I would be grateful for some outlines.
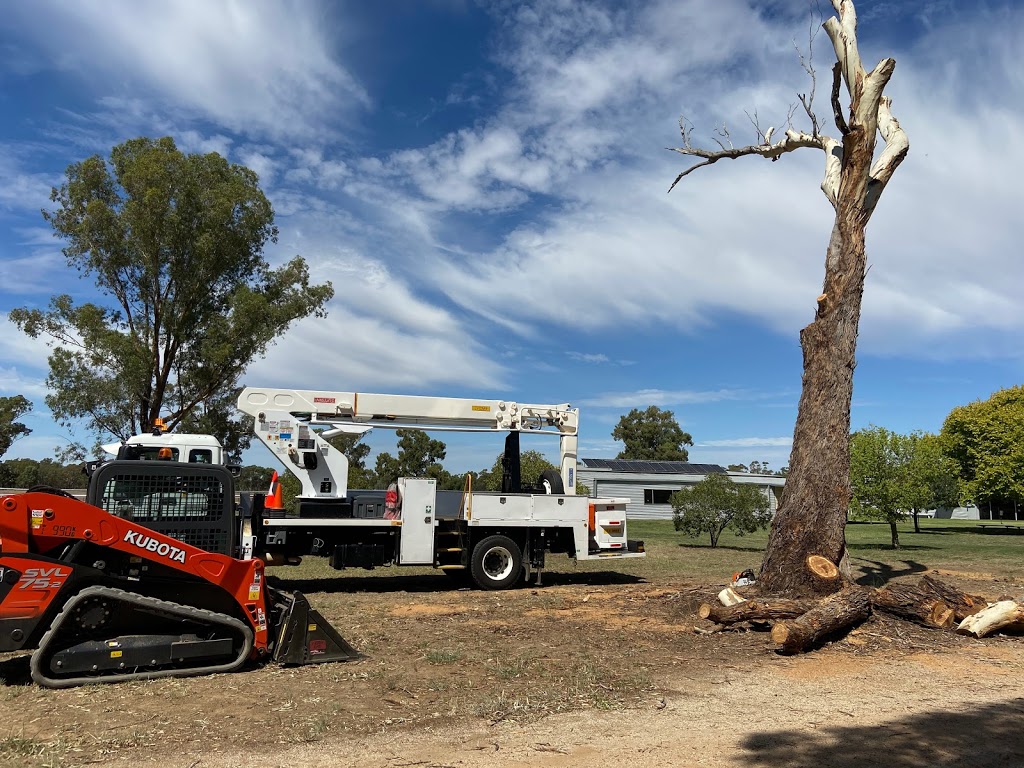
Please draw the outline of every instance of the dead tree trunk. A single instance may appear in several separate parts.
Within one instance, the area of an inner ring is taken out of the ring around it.
[[[674,151],[702,159],[679,174],[672,186],[696,169],[726,159],[754,155],[776,160],[784,154],[808,146],[824,151],[826,173],[821,187],[836,213],[825,262],[825,278],[814,321],[802,330],[803,380],[785,494],[772,526],[759,581],[764,593],[819,594],[841,588],[844,579],[824,583],[808,573],[807,555],[818,554],[843,567],[845,560],[845,521],[851,494],[849,476],[849,430],[856,343],[866,271],[865,228],[885,186],[905,156],[910,146],[883,93],[896,65],[892,58],[883,59],[870,73],[864,70],[858,50],[856,13],[853,0],[831,0],[836,15],[823,23],[836,55],[831,96],[832,113],[841,141],[820,133],[821,123],[812,110],[816,74],[809,64],[804,64],[813,81],[810,98],[799,97],[811,125],[809,134],[789,126],[783,139],[773,142],[774,127],[763,132],[754,120],[759,135],[757,144],[734,148],[726,131],[719,131],[730,145],[719,142],[720,150],[699,149],[691,144],[692,125],[680,119],[684,145]],[[848,119],[840,102],[840,88],[843,83],[849,96]],[[886,145],[875,160],[876,135],[880,133]]]
[[[771,639],[782,646],[782,650],[787,653],[795,653],[807,650],[840,631],[867,619],[871,610],[868,590],[858,587],[851,587],[834,594],[821,601],[812,609],[793,621],[786,621],[776,624],[771,631]]]

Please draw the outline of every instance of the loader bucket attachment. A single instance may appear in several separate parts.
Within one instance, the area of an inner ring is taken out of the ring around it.
[[[311,608],[308,601],[300,591],[291,594],[291,604],[283,616],[273,657],[274,661],[287,665],[301,665],[352,660],[363,658],[362,654],[355,650],[320,613]]]

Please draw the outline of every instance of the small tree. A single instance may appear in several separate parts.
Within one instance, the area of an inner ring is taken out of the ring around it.
[[[663,410],[654,405],[643,411],[635,408],[621,418],[611,434],[613,438],[624,443],[624,449],[617,455],[618,459],[635,460],[688,461],[688,452],[684,446],[693,446],[692,436],[681,429],[672,411]]]
[[[0,397],[0,456],[4,455],[16,440],[31,433],[31,429],[17,420],[31,410],[33,404],[23,396],[17,395],[10,397]]]
[[[897,524],[905,518],[909,509],[907,502],[907,465],[909,458],[909,446],[907,437],[879,427],[871,427],[856,431],[850,438],[850,477],[852,493],[851,510],[857,516],[880,520],[889,524],[893,549],[899,549],[899,537]]]
[[[920,532],[919,521],[919,514],[924,511],[941,507],[953,507],[959,504],[961,492],[956,463],[943,453],[941,440],[937,435],[922,433],[912,433],[910,437],[910,456],[908,464],[908,475],[907,502],[912,514],[915,532]]]
[[[675,529],[695,537],[705,533],[709,533],[712,547],[717,547],[721,533],[728,527],[739,536],[767,527],[771,521],[769,500],[759,487],[748,484],[737,484],[724,474],[714,473],[692,486],[676,492],[670,499]]]

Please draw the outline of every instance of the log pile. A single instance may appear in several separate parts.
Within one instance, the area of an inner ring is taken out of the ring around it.
[[[745,598],[732,589],[722,590],[718,602],[704,603],[698,609],[698,617],[726,626],[743,622],[771,626],[771,638],[782,653],[800,653],[814,648],[841,635],[866,620],[875,610],[935,629],[955,629],[958,633],[980,638],[1002,631],[1024,633],[1024,604],[1011,600],[1003,600],[990,605],[983,597],[966,593],[953,586],[926,575],[917,584],[895,583],[876,589],[848,585],[821,600],[757,596]],[[808,568],[820,584],[832,581],[835,587],[842,583],[839,570],[827,559],[813,555],[806,560]]]

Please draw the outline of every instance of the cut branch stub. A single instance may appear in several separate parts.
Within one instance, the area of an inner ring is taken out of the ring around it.
[[[806,559],[806,565],[815,580],[826,585],[835,584],[839,583],[840,572],[836,564],[826,557],[815,554],[811,554]]]

